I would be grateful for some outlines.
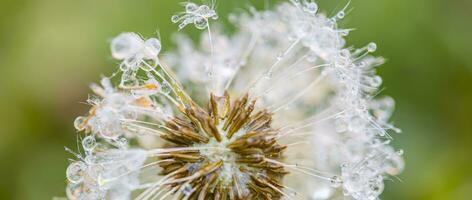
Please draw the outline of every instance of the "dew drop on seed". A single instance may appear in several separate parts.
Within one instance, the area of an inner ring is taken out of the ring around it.
[[[368,44],[367,48],[368,52],[375,52],[377,48],[377,47],[376,43],[371,42],[371,43]]]
[[[74,120],[74,127],[79,131],[80,131],[84,129],[84,126],[86,121],[86,117],[80,116],[78,117]]]
[[[212,71],[208,71],[208,73],[207,74],[209,78],[213,78],[213,72]]]
[[[370,79],[369,80],[369,84],[374,87],[378,87],[379,86],[382,84],[382,78],[379,76],[375,76]]]
[[[196,4],[192,3],[187,3],[185,7],[187,13],[195,12],[198,8],[198,6]]]
[[[338,176],[334,176],[330,178],[330,180],[331,186],[336,188],[340,186],[342,183],[342,181],[340,177]]]
[[[175,23],[179,21],[180,17],[177,15],[173,15],[171,18],[171,22]]]
[[[403,155],[404,151],[401,149],[397,151],[396,154],[400,156]]]
[[[345,12],[343,11],[341,11],[337,13],[337,18],[342,19],[345,17]]]
[[[161,87],[162,92],[165,94],[169,94],[171,90],[171,89],[168,83],[163,83]]]
[[[85,163],[81,161],[77,161],[72,163],[67,167],[66,172],[66,176],[69,181],[73,183],[78,183],[82,181],[83,179],[83,174],[84,174],[87,167]]]
[[[312,2],[308,3],[307,2],[306,7],[307,11],[312,14],[316,14],[316,13],[318,9],[318,5],[316,3]]]
[[[197,18],[196,18],[193,23],[194,23],[196,28],[199,29],[203,29],[207,28],[208,24],[208,22],[205,18],[201,17]]]
[[[120,138],[116,141],[118,146],[118,147],[122,148],[126,148],[128,145],[128,140],[126,138],[122,137]]]
[[[95,148],[96,144],[96,141],[94,136],[90,135],[88,136],[86,136],[82,141],[82,145],[85,151],[91,151]]]

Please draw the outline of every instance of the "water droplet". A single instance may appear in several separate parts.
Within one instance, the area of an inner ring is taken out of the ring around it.
[[[383,136],[382,137],[386,135],[384,131],[379,131],[378,135],[379,133],[379,136]]]
[[[334,176],[330,178],[330,180],[331,186],[336,188],[340,186],[341,186],[342,182],[342,179],[338,176]]]
[[[176,23],[180,20],[180,17],[177,15],[173,15],[171,18],[171,22]]]
[[[345,17],[345,12],[343,11],[341,11],[337,13],[337,18],[342,19]]]
[[[375,52],[377,48],[377,47],[376,43],[371,42],[371,43],[368,44],[367,48],[368,52]]]
[[[205,18],[201,17],[197,18],[196,18],[193,23],[194,23],[195,27],[198,29],[203,29],[207,28],[208,24],[208,22]]]
[[[124,137],[122,137],[118,139],[117,138],[116,142],[119,148],[124,148],[128,147],[128,140]]]
[[[209,6],[205,5],[201,5],[198,9],[199,9],[201,14],[203,15],[207,15],[212,14],[211,11],[212,11]]]
[[[316,14],[317,10],[318,10],[318,6],[317,4],[313,2],[308,2],[310,3],[306,3],[306,9],[308,12],[312,14]]]
[[[404,154],[404,151],[401,149],[397,151],[396,154],[400,156]]]
[[[162,92],[165,94],[169,94],[171,91],[171,89],[168,83],[163,83],[161,87]]]
[[[87,118],[82,116],[77,117],[74,121],[74,127],[79,131],[80,131],[84,130],[86,123]]]
[[[192,3],[187,3],[185,6],[186,12],[188,13],[195,12],[198,8],[198,6],[196,4]]]
[[[148,59],[152,59],[157,57],[157,56],[161,50],[161,44],[160,40],[159,40],[155,38],[151,38],[147,40],[146,40],[144,44],[145,44],[147,52]]]
[[[92,135],[88,135],[90,136],[86,136],[82,141],[82,145],[84,149],[84,150],[89,152],[93,150],[94,149],[96,145],[96,141],[94,136]]]
[[[133,33],[123,33],[115,37],[111,42],[111,49],[112,55],[115,59],[122,60],[131,57],[137,53],[141,49],[143,42],[141,38],[137,34]]]
[[[381,85],[382,83],[382,79],[381,77],[376,75],[376,76],[371,77],[369,80],[369,84],[374,87],[377,87]]]
[[[72,163],[67,167],[66,174],[68,180],[73,183],[78,183],[82,181],[83,180],[83,176],[87,168],[87,166],[84,162],[80,161],[77,161]]]

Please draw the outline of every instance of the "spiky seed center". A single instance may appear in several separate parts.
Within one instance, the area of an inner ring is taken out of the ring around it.
[[[168,141],[167,147],[171,148],[178,147],[196,147],[172,152],[168,154],[160,156],[161,161],[162,175],[172,176],[167,183],[173,190],[182,192],[175,194],[192,199],[229,199],[233,200],[246,199],[280,199],[283,195],[281,193],[283,176],[288,173],[282,165],[278,164],[286,147],[279,144],[276,139],[277,130],[271,128],[272,114],[266,110],[254,112],[256,100],[250,100],[247,94],[231,102],[228,92],[220,97],[211,94],[206,110],[192,102],[179,110],[183,115],[167,121],[165,134],[160,137]]]

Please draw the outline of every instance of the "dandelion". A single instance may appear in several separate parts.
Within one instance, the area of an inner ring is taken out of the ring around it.
[[[112,56],[120,61],[119,72],[110,77],[103,77],[100,85],[91,84],[94,94],[88,101],[92,108],[87,115],[79,117],[74,122],[76,129],[85,132],[78,154],[69,150],[74,156],[66,172],[68,181],[67,194],[69,199],[250,199],[378,199],[385,188],[384,181],[399,174],[403,169],[402,150],[395,150],[390,144],[393,134],[401,131],[388,121],[395,107],[391,97],[377,97],[382,80],[375,72],[384,59],[370,55],[378,48],[374,42],[359,48],[346,46],[344,38],[352,29],[340,29],[336,23],[345,17],[347,6],[333,16],[324,15],[313,0],[292,0],[276,6],[274,10],[258,11],[252,8],[247,12],[232,15],[228,18],[237,29],[231,36],[223,35],[222,26],[209,24],[209,20],[218,18],[213,6],[184,3],[185,11],[171,18],[172,22],[179,23],[179,29],[191,24],[205,31],[198,45],[182,34],[174,36],[177,48],[161,56],[161,42],[155,38],[146,39],[134,33],[122,33],[111,41]]]

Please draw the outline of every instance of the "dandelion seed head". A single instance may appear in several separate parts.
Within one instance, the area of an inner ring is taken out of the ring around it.
[[[222,25],[209,22],[218,18],[214,5],[200,5],[190,2],[183,3],[184,11],[170,18],[181,29],[191,24],[205,32],[197,43],[181,33],[173,36],[177,49],[161,54],[162,47],[159,39],[153,38],[146,39],[135,33],[122,33],[111,41],[111,55],[119,61],[119,72],[110,77],[103,77],[100,83],[90,85],[94,93],[87,102],[92,106],[88,114],[75,118],[74,128],[86,134],[80,141],[80,149],[65,172],[68,182],[67,194],[70,199],[173,199],[357,199],[377,199],[385,189],[384,180],[397,175],[404,169],[403,151],[394,149],[391,144],[393,134],[401,131],[389,121],[396,105],[391,97],[377,96],[383,80],[375,71],[385,60],[370,54],[377,50],[377,44],[371,43],[359,48],[346,46],[345,38],[352,29],[339,28],[338,22],[346,17],[348,4],[333,16],[328,16],[319,11],[318,4],[310,0],[291,0],[268,10],[258,10],[251,8],[246,12],[231,15],[230,20],[236,28],[233,34],[227,35]]]

